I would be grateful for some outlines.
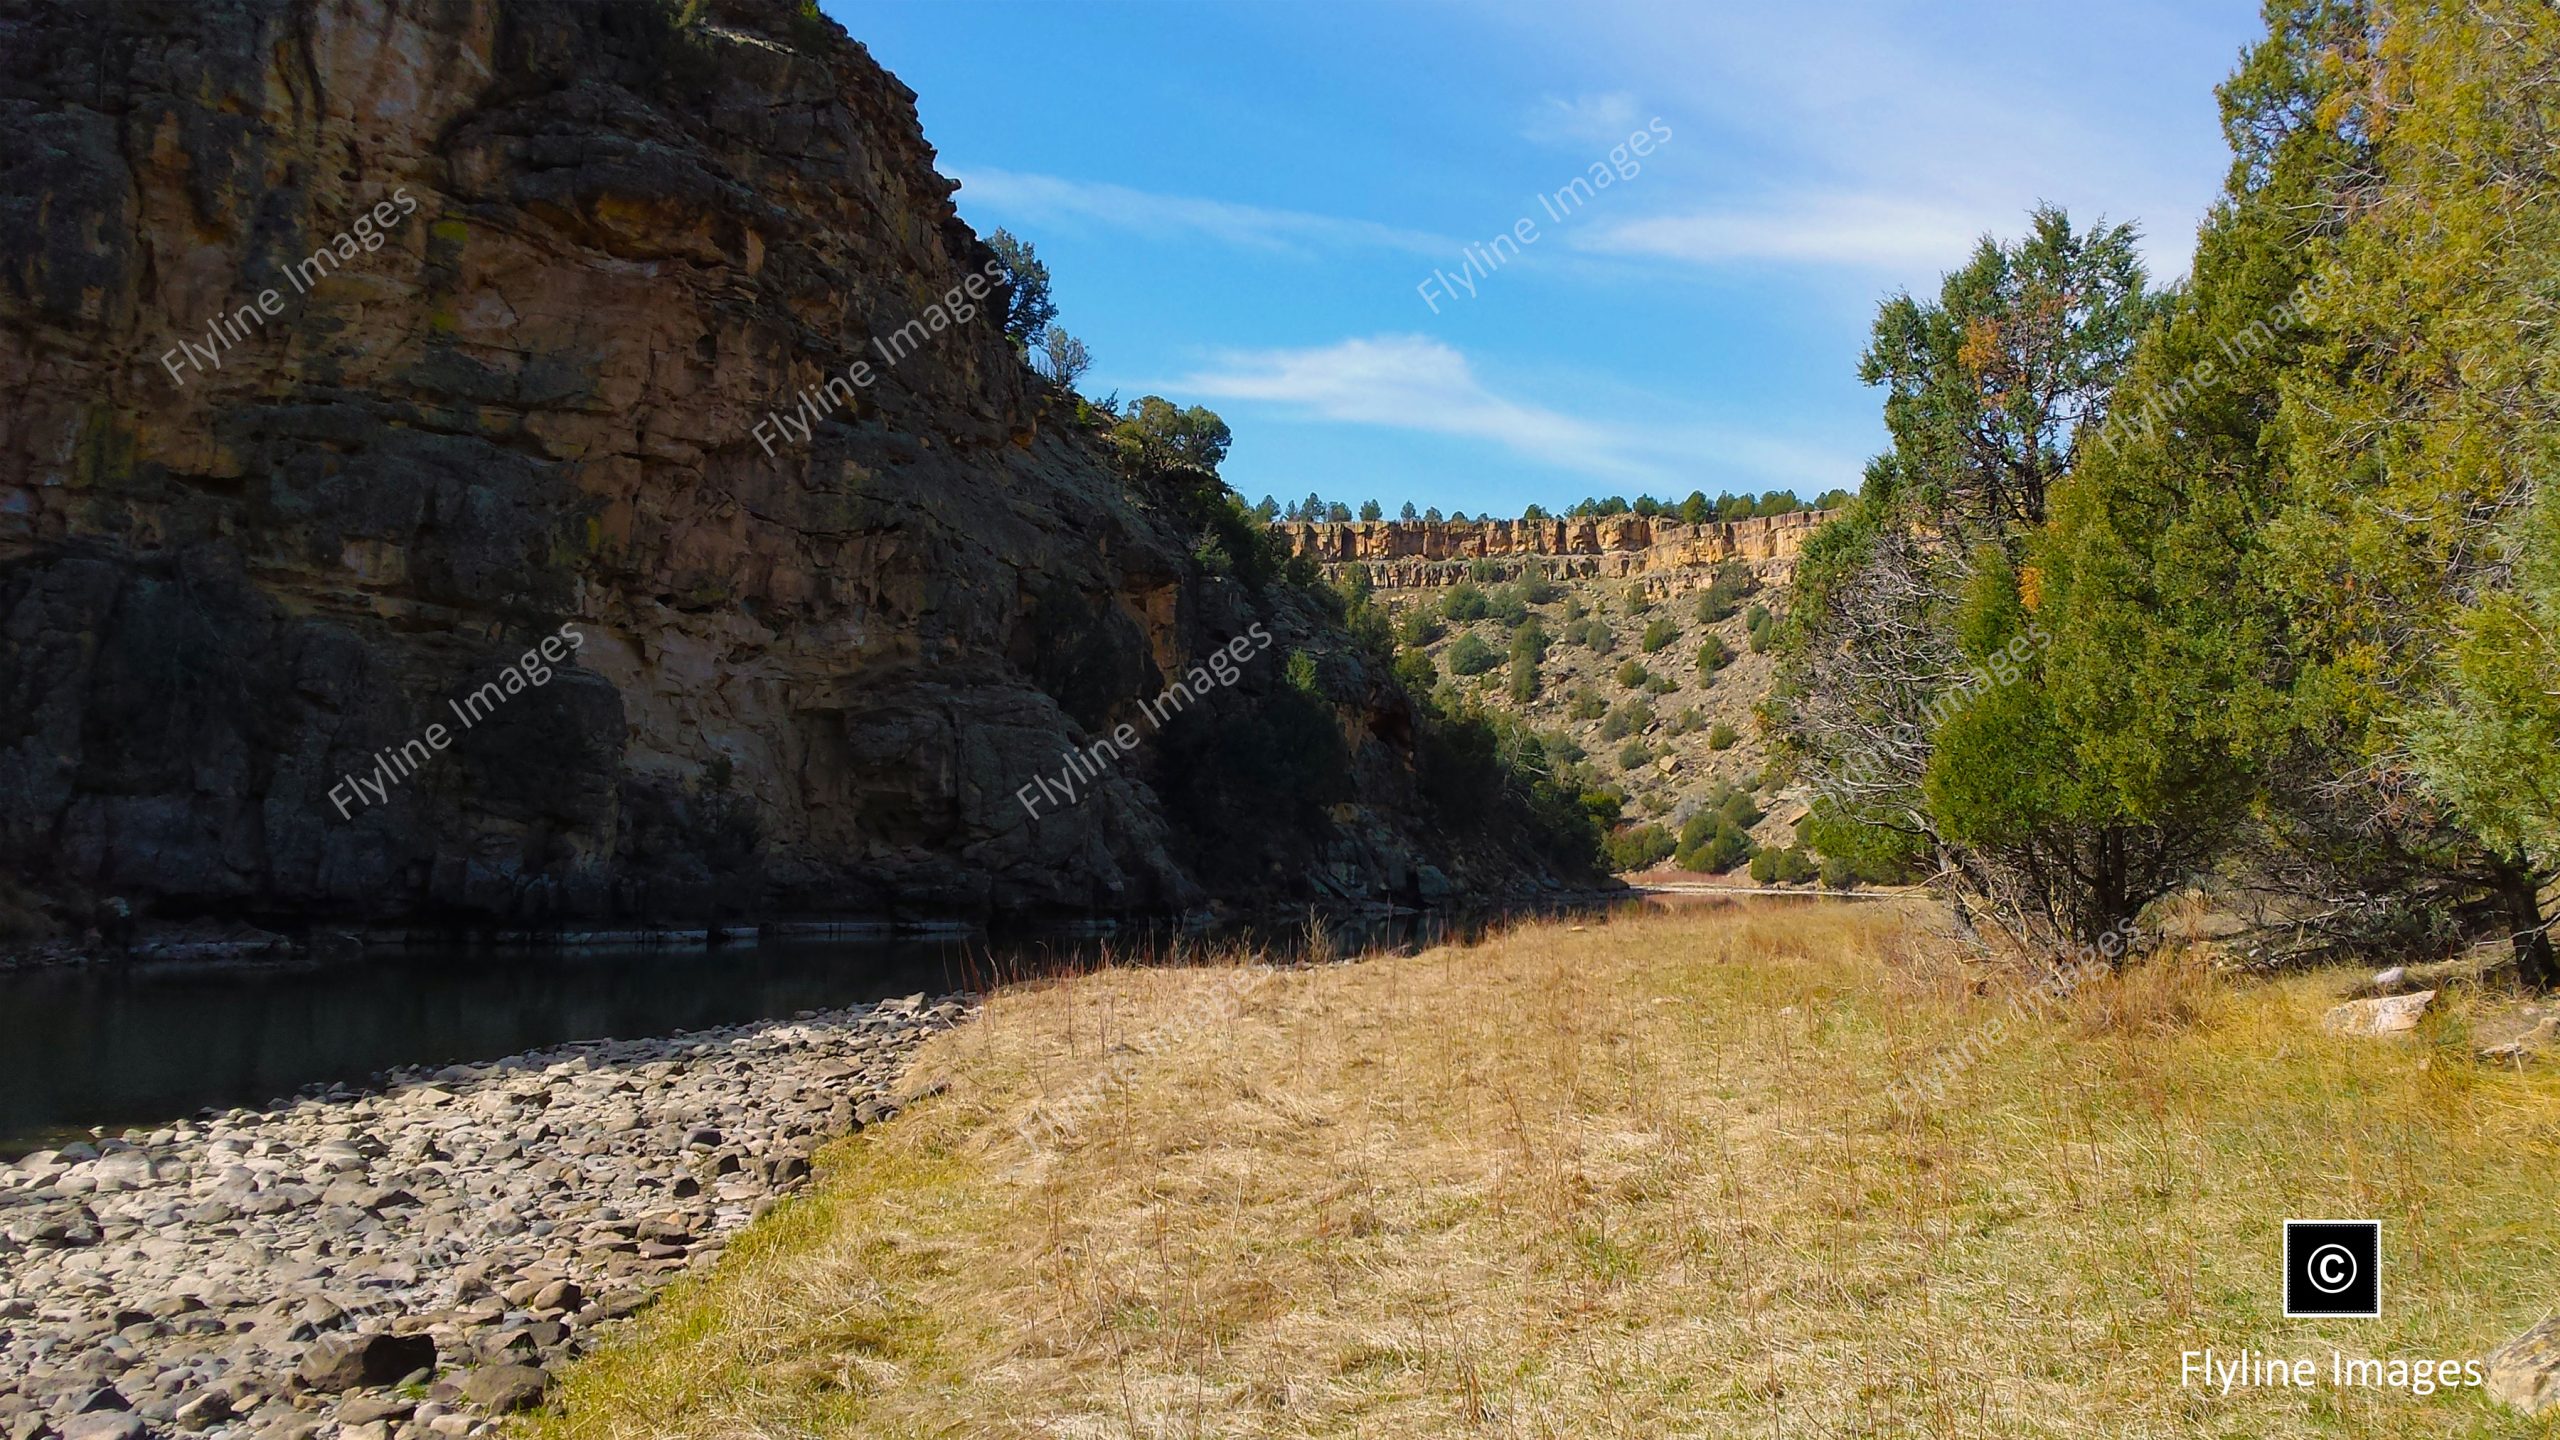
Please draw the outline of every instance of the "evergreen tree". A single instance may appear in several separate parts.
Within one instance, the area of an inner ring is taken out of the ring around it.
[[[2343,218],[2304,294],[2317,337],[2283,388],[2282,422],[2295,504],[2269,528],[2298,652],[2291,751],[2324,779],[2278,788],[2291,840],[2389,909],[2414,905],[2466,930],[2486,925],[2511,935],[2522,974],[2538,986],[2559,982],[2538,895],[2560,869],[2548,824],[2560,760],[2551,747],[2554,500],[2542,488],[2560,468],[2560,350],[2546,314],[2560,275],[2560,192],[2551,158],[2560,142],[2560,14],[2532,0],[2481,0],[2440,10],[2301,3],[2288,7],[2260,88],[2298,99],[2270,112],[2271,154],[2313,150],[2333,159],[2316,173],[2315,213]]]
[[[1214,476],[1232,442],[1229,427],[1213,412],[1197,405],[1182,410],[1160,396],[1149,395],[1136,402],[1111,432],[1126,461],[1139,473],[1153,475],[1179,468]]]
[[[1042,333],[1038,361],[1043,372],[1063,389],[1072,391],[1079,378],[1090,369],[1092,359],[1088,346],[1058,326],[1050,323]]]
[[[1006,287],[1005,334],[1012,339],[1018,352],[1027,358],[1056,317],[1057,309],[1050,295],[1050,275],[1031,244],[1000,228],[986,238],[1003,272],[1002,284]]]
[[[1986,239],[1931,303],[1900,295],[1881,308],[1861,376],[1883,388],[1892,449],[1872,463],[1862,498],[1812,537],[1799,561],[1792,646],[1778,699],[1783,732],[1820,789],[1814,833],[1844,850],[1936,859],[1962,895],[2004,926],[2039,945],[2097,941],[2155,896],[2160,866],[2118,864],[2153,838],[2074,769],[2073,740],[2029,665],[2050,645],[2019,566],[2047,519],[2047,494],[2093,433],[2152,306],[2128,226],[2075,228],[2059,210],[2035,211],[2028,236],[2006,246]],[[1783,513],[1794,497],[1775,491],[1743,506]]]

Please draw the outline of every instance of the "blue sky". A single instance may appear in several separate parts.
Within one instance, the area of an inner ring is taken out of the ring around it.
[[[1096,354],[1082,389],[1209,404],[1236,433],[1225,476],[1250,499],[1307,495],[1504,514],[1596,495],[1850,488],[1883,438],[1876,395],[1857,383],[1855,365],[1878,301],[1902,289],[1930,291],[1985,230],[2012,236],[2037,201],[2140,224],[2157,278],[2178,274],[2226,164],[2211,91],[2260,27],[2246,3],[1689,3],[1685,4],[845,3],[824,7],[911,88],[963,214],[982,234],[1002,225],[1032,242],[1052,271],[1061,322]],[[1526,217],[1538,237],[1433,310],[1416,288]],[[1613,181],[1559,221],[1541,201],[1597,164]],[[1671,134],[1624,179],[1608,152],[1657,121]]]

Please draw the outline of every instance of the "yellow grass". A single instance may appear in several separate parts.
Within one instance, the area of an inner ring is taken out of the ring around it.
[[[998,993],[981,1021],[935,1040],[920,1067],[948,1089],[830,1152],[819,1191],[769,1216],[716,1272],[574,1371],[544,1434],[565,1436],[2023,1436],[2540,1435],[2476,1392],[2181,1390],[2182,1349],[2303,1356],[2476,1357],[2559,1302],[2560,1085],[2471,1063],[2459,1007],[2412,1044],[2332,1039],[2315,1028],[2338,977],[2227,983],[2181,961],[2088,987],[2051,1016],[2016,1018],[1919,1118],[1898,1114],[1885,1089],[2010,1011],[2007,984],[1967,962],[1917,906],[1822,904],[1739,908],[1515,931],[1477,946],[1308,969],[1123,969]],[[2286,1216],[2384,1220],[2384,1318],[2284,1321],[2275,1255]]]

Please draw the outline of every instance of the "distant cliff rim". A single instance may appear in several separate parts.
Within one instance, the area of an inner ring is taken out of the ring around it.
[[[1280,522],[1276,527],[1294,552],[1329,566],[1366,565],[1375,585],[1389,589],[1443,587],[1468,578],[1477,561],[1493,561],[1504,580],[1533,568],[1554,578],[1645,578],[1650,589],[1673,595],[1706,584],[1712,569],[1732,560],[1748,563],[1765,583],[1786,584],[1805,538],[1830,515],[1826,510],[1698,524],[1630,514],[1601,517],[1461,521]]]
[[[1680,547],[1696,552],[1723,550],[1736,559],[1791,558],[1811,530],[1830,517],[1829,511],[1807,510],[1788,514],[1692,525],[1665,518],[1629,514],[1580,518],[1498,519],[1448,522],[1425,521],[1279,522],[1276,526],[1296,552],[1327,562],[1406,558],[1431,560],[1510,556],[1593,556]]]

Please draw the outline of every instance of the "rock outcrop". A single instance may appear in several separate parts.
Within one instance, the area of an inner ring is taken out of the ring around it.
[[[1575,519],[1283,523],[1292,550],[1329,567],[1367,565],[1373,583],[1384,590],[1454,585],[1488,561],[1498,578],[1508,579],[1533,570],[1550,578],[1639,579],[1665,596],[1704,586],[1719,564],[1738,561],[1750,565],[1763,583],[1786,584],[1805,537],[1828,516],[1818,510],[1695,525],[1631,514]]]
[[[2492,1398],[2530,1414],[2543,1414],[2560,1406],[2560,1314],[2545,1318],[2486,1357],[2486,1391]]]
[[[1799,552],[1826,512],[1804,512],[1698,525],[1632,514],[1577,519],[1291,523],[1280,526],[1297,553],[1337,576],[1364,570],[1377,604],[1404,626],[1403,636],[1479,705],[1515,716],[1548,740],[1545,753],[1588,789],[1619,794],[1625,826],[1662,825],[1669,831],[1738,790],[1763,791],[1773,751],[1756,713],[1776,679],[1776,657],[1752,630],[1752,615],[1785,613]],[[1786,849],[1804,807],[1795,795],[1763,794],[1755,841]],[[1521,605],[1514,615],[1479,607],[1471,619],[1449,615],[1450,589],[1464,581]],[[1483,668],[1482,656],[1514,656],[1521,627],[1532,617],[1545,640],[1525,678],[1513,662]],[[1728,594],[1710,608],[1704,596],[1721,578]],[[1465,669],[1455,659],[1461,645],[1478,657]]]
[[[576,6],[497,0],[259,0],[232,6],[37,4],[0,13],[0,433],[0,877],[0,935],[180,918],[535,924],[617,918],[1183,909],[1219,893],[1409,895],[1426,864],[1479,889],[1554,880],[1514,853],[1449,854],[1416,797],[1412,706],[1305,596],[1255,591],[1204,566],[1174,497],[1129,480],[1004,337],[989,251],[958,218],[905,88],[832,25],[783,0]],[[1016,796],[1256,623],[1278,642],[1184,720],[1216,728],[1280,689],[1291,652],[1311,655],[1354,791],[1332,807],[1275,815],[1249,787],[1166,773],[1168,745],[1127,757],[1033,817]]]

